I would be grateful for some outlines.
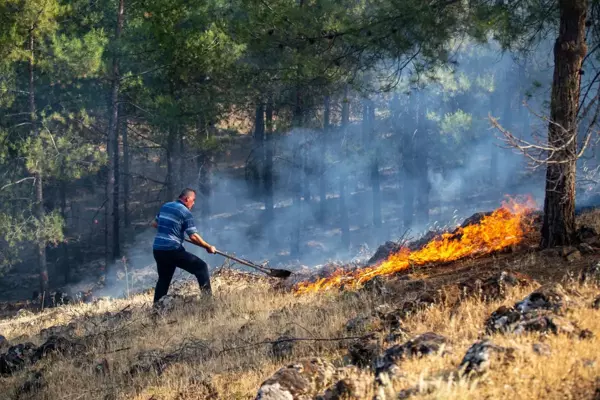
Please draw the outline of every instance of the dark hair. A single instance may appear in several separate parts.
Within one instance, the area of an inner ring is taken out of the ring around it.
[[[179,196],[180,199],[185,197],[189,197],[192,193],[195,195],[196,195],[196,191],[190,188],[186,188],[184,189],[183,189]]]

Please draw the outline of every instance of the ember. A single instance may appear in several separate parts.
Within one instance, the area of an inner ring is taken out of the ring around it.
[[[414,252],[405,247],[393,254],[386,260],[373,266],[351,271],[339,269],[327,277],[322,278],[314,282],[301,282],[295,287],[296,294],[301,294],[324,291],[329,289],[342,287],[355,288],[380,275],[389,275],[404,270],[410,266],[453,261],[470,256],[478,256],[492,253],[519,243],[532,227],[531,221],[526,216],[535,209],[535,203],[530,197],[521,201],[514,199],[510,199],[504,202],[501,207],[489,215],[483,216],[480,223],[457,228],[453,233],[445,233],[432,240],[424,247]]]

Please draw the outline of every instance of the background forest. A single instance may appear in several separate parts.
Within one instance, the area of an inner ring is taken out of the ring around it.
[[[543,210],[542,247],[568,244],[575,239],[575,199],[580,207],[597,204],[600,157],[596,147],[600,89],[598,1],[492,0],[363,0],[359,1],[305,0],[114,0],[0,0],[0,298],[12,300],[94,279],[117,279],[118,271],[150,265],[152,232],[148,225],[162,203],[174,199],[184,186],[198,190],[197,219],[203,237],[218,248],[273,263],[314,265],[330,259],[350,260],[382,242],[455,224],[461,217],[498,207],[504,195],[531,194]]]

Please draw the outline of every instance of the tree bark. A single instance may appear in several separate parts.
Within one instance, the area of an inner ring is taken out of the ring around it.
[[[62,271],[65,285],[66,284],[70,283],[71,277],[71,266],[69,258],[69,245],[66,241],[61,244],[62,250]],[[60,208],[61,216],[65,224],[64,233],[66,237],[67,231],[66,225],[67,219],[67,182],[64,178],[60,180]]]
[[[35,87],[35,52],[34,48],[35,40],[35,27],[31,27],[29,34],[29,60],[28,65],[29,75],[28,79],[29,87],[29,109],[31,129],[30,134],[32,138],[38,136],[36,110]],[[38,263],[38,268],[40,279],[40,292],[45,299],[48,293],[49,283],[46,252],[46,242],[39,234],[36,239],[36,243]],[[35,197],[34,214],[40,225],[43,224],[45,213],[44,207],[43,184],[43,175],[41,169],[42,160],[39,160],[39,165],[33,173],[35,184]]]
[[[109,224],[110,234],[112,237],[112,243],[111,250],[107,251],[108,255],[108,262],[120,257],[120,234],[119,230],[120,226],[119,201],[119,134],[118,130],[119,112],[119,101],[120,83],[119,60],[118,51],[113,55],[112,64],[112,83],[110,101],[110,112],[108,136],[107,150],[108,156],[108,168],[107,193],[110,197],[109,203],[110,213],[113,220]],[[115,33],[115,43],[119,44],[124,21],[124,0],[119,0]]]
[[[342,167],[340,168],[339,179],[339,202],[340,222],[342,246],[346,249],[350,249],[349,217],[348,213],[347,200],[346,174]],[[347,84],[344,91],[344,95],[342,109],[341,133],[340,142],[341,150],[340,152],[345,160],[347,156],[346,146],[345,142],[348,128],[349,126],[349,118],[350,112],[348,94],[349,96]]]
[[[123,146],[123,206],[124,226],[126,230],[130,228],[129,204],[130,196],[130,185],[131,181],[130,172],[130,150],[128,140],[128,122],[126,117],[121,116],[122,119],[121,130]]]
[[[551,100],[551,112],[548,137],[549,146],[560,149],[550,157],[547,167],[541,246],[543,248],[573,244],[576,229],[575,220],[575,184],[577,145],[577,116],[580,92],[580,74],[582,63],[587,51],[585,39],[585,24],[588,5],[588,0],[559,0],[560,22],[559,34],[554,47],[555,64]]]
[[[294,216],[295,218],[293,225],[290,246],[290,255],[296,257],[300,255],[300,245],[302,225],[304,210],[302,202],[303,182],[303,176],[304,172],[302,166],[303,162],[302,149],[300,147],[294,150],[293,164],[296,174],[292,183]],[[299,83],[296,85],[296,99],[293,117],[293,123],[294,127],[302,127],[303,119],[304,112],[302,102],[302,94]]]

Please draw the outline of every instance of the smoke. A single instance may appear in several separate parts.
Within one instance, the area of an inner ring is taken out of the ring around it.
[[[546,122],[531,114],[529,108],[543,114],[547,106],[552,71],[540,67],[548,58],[547,48],[540,46],[539,52],[524,65],[507,54],[500,56],[495,48],[482,55],[464,56],[452,75],[456,85],[467,84],[461,77],[468,77],[471,86],[449,93],[440,89],[441,82],[433,82],[424,89],[412,89],[410,95],[398,92],[400,109],[391,110],[392,94],[379,94],[369,97],[376,107],[376,120],[371,128],[375,131],[366,141],[361,112],[363,99],[353,98],[351,105],[351,124],[344,130],[337,126],[326,132],[320,129],[298,129],[275,133],[273,166],[274,186],[273,220],[265,220],[264,185],[261,177],[258,182],[249,182],[243,166],[216,169],[213,178],[213,194],[208,200],[198,199],[194,213],[201,236],[219,249],[258,262],[269,260],[271,266],[305,265],[311,267],[335,260],[366,259],[383,241],[396,239],[408,231],[414,237],[439,226],[454,226],[473,213],[498,208],[505,195],[531,194],[539,205],[543,204],[544,186],[543,169],[532,171],[521,154],[504,147],[498,132],[490,128],[488,114],[499,118],[501,124],[519,137],[530,139],[535,131],[547,129]],[[152,245],[154,230],[150,228],[136,236],[133,245],[124,251],[129,273],[144,268],[153,271]],[[370,170],[375,154],[378,155],[383,226],[373,228],[373,196]],[[414,190],[413,214],[423,206],[422,182],[428,182],[429,221],[421,221],[414,214],[407,225],[405,216],[407,191]],[[344,179],[350,231],[350,247],[342,246],[340,180]],[[407,135],[426,135],[428,140],[414,139],[412,153],[416,168],[406,169],[402,159]],[[212,269],[223,264],[223,258],[186,243],[188,250],[206,261]],[[123,294],[123,277],[107,283],[105,294],[113,296]],[[210,202],[211,216],[203,220],[199,210],[201,200]],[[319,193],[321,183],[326,187],[326,207],[323,215]],[[250,157],[261,176],[265,164]],[[196,174],[188,177],[190,187],[197,187]],[[119,261],[110,268],[124,272],[123,262]],[[178,270],[176,277],[180,279],[192,278],[186,273]],[[400,131],[392,122],[395,112],[400,123]],[[299,242],[298,254],[292,254],[294,240]],[[248,139],[239,153],[248,155]],[[332,110],[334,120],[339,120],[339,108]],[[313,110],[318,119],[322,117],[322,108]],[[331,100],[339,106],[340,97]]]

